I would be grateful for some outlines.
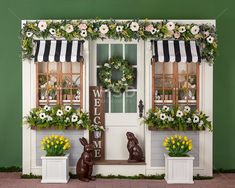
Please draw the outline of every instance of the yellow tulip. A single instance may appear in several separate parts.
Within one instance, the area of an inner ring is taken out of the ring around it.
[[[55,139],[58,139],[58,135],[57,136],[56,134]]]
[[[180,141],[182,138],[182,136],[179,136]]]
[[[167,150],[169,150],[168,146],[166,149]]]
[[[47,141],[48,145],[50,142],[48,139]]]
[[[56,148],[59,146],[55,145],[55,149]]]
[[[186,136],[184,136],[184,140],[187,141],[188,141],[188,137]]]
[[[173,139],[172,143],[175,144],[175,141]]]
[[[61,146],[64,142],[62,141],[60,142]]]
[[[59,141],[57,139],[56,144],[59,144]]]
[[[65,142],[69,142],[68,138],[67,140],[66,138]]]
[[[178,147],[180,144],[178,141],[177,143]]]
[[[177,146],[173,145],[173,149],[177,148],[175,147]]]
[[[184,146],[185,142],[185,141],[183,141],[182,143]]]
[[[52,147],[54,144],[54,142],[51,142]]]
[[[164,141],[163,146],[166,147],[167,145],[166,141],[165,143]]]
[[[181,149],[185,148],[183,147],[185,146],[181,146]]]
[[[175,138],[178,138],[177,134],[176,136],[175,134]]]
[[[192,146],[190,144],[189,146],[189,150],[192,150]]]
[[[48,148],[51,146],[47,145],[47,149]]]

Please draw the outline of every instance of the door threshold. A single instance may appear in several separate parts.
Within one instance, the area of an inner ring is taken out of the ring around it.
[[[96,161],[95,160],[94,165],[146,165],[146,163],[144,162],[133,162],[129,163],[127,160],[99,160],[101,161]]]

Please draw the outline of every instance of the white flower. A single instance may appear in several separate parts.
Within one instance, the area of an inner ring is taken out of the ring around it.
[[[190,113],[191,108],[189,106],[185,106],[184,111],[188,113],[189,111]]]
[[[158,30],[155,28],[154,28],[151,30],[151,34],[154,35]]]
[[[176,116],[178,117],[182,117],[183,116],[183,112],[181,110],[177,110]]]
[[[104,66],[106,67],[110,67],[109,63],[105,63]]]
[[[180,33],[184,33],[186,30],[185,26],[180,26],[178,30]]]
[[[107,25],[106,24],[102,24],[99,28],[100,33],[105,34],[109,31],[109,29]]]
[[[40,113],[39,116],[41,120],[42,118],[42,120],[46,118],[46,114],[44,113]]]
[[[126,82],[126,78],[123,77],[121,80],[124,82],[125,80]]]
[[[65,122],[70,122],[70,118],[68,117],[66,117]]]
[[[199,121],[199,117],[196,115],[194,115],[193,119],[193,123],[198,123]]]
[[[163,108],[161,108],[165,111],[168,111],[169,109],[169,107],[167,106],[163,106]]]
[[[122,32],[123,28],[123,26],[117,26],[116,28],[116,32]]]
[[[71,110],[71,106],[65,106],[65,111],[69,112]]]
[[[206,39],[209,44],[210,42],[210,44],[214,42],[214,37],[210,36],[208,37],[206,38],[208,39]]]
[[[160,114],[160,119],[164,121],[165,120],[167,116],[163,113]]]
[[[28,38],[32,37],[33,33],[28,31],[27,33],[26,31],[26,35]]]
[[[65,27],[65,31],[68,33],[70,33],[74,31],[73,25],[69,24],[68,23]]]
[[[54,119],[52,117],[48,115],[47,118],[48,121],[52,121]]]
[[[46,111],[50,111],[51,109],[51,107],[46,105],[44,107],[45,112]]]
[[[204,123],[202,120],[200,120],[199,125],[200,128]]]
[[[71,119],[72,122],[76,122],[78,120],[78,116],[74,114],[73,114],[71,118]]]
[[[58,116],[62,116],[63,115],[63,111],[61,110],[57,110],[56,116],[57,115]]]
[[[168,121],[173,122],[171,121],[175,121],[173,120],[175,119],[170,116],[166,117],[168,118]]]
[[[81,119],[76,123],[80,124],[84,123],[83,122]]]
[[[186,122],[189,123],[193,122],[192,121],[191,118],[188,118]]]
[[[196,25],[191,28],[191,33],[194,35],[198,34],[200,29],[199,30],[199,26]]]
[[[131,22],[130,27],[131,30],[134,31],[138,31],[139,29],[139,24],[136,22]]]
[[[87,31],[86,30],[82,30],[80,33],[80,34],[82,37],[86,37],[87,35]]]
[[[49,31],[51,35],[55,35],[56,34],[56,30],[54,28],[50,28]]]
[[[40,31],[45,31],[47,27],[47,23],[45,21],[41,21],[38,23],[38,27]]]
[[[175,28],[175,24],[172,22],[168,22],[166,25],[166,26],[169,31],[173,31]]]

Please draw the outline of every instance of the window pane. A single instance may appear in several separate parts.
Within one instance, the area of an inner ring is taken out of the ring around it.
[[[118,57],[123,58],[123,45],[121,44],[111,44],[111,57]]]
[[[71,73],[71,68],[72,64],[67,62],[63,63],[62,64],[62,73]]]
[[[132,65],[137,65],[137,45],[135,44],[126,44],[125,47],[125,59]]]
[[[114,113],[122,113],[123,111],[123,95],[122,93],[120,94],[111,93],[111,112]]]
[[[72,73],[80,73],[80,63],[74,62],[72,64]]]
[[[109,45],[107,44],[97,44],[97,65],[101,65],[106,61],[108,60],[109,54]]]
[[[129,92],[131,91],[125,93],[125,112],[128,113],[136,113],[137,111],[137,93],[135,92]]]
[[[38,73],[46,73],[47,71],[47,63],[45,62],[38,62]]]

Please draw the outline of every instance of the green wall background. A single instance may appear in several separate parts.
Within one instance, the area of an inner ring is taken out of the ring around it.
[[[22,75],[21,71],[20,46],[19,37],[21,19],[54,19],[59,18],[63,19],[96,18],[129,18],[176,19],[217,19],[217,29],[219,40],[219,53],[214,70],[214,168],[223,168],[228,169],[235,168],[235,149],[234,144],[235,124],[235,72],[235,61],[234,57],[235,47],[235,37],[233,36],[235,29],[235,1],[231,0],[198,0],[196,1],[188,0],[93,0],[5,0],[0,0],[0,103],[0,166],[10,166],[14,165],[21,166],[22,154],[22,132],[21,127],[22,117],[22,83],[21,79]]]

